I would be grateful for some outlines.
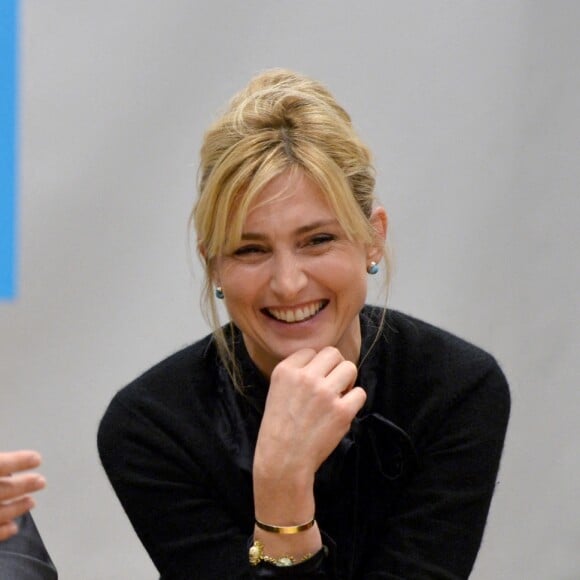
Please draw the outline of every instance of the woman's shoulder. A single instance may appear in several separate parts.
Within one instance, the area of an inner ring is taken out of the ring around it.
[[[208,337],[183,348],[154,365],[124,387],[117,391],[108,405],[99,423],[97,440],[100,457],[107,470],[117,469],[116,462],[123,460],[121,450],[122,445],[140,444],[145,446],[155,444],[176,450],[181,446],[175,442],[188,437],[202,437],[207,421],[212,420],[209,412],[214,408],[217,388],[215,356],[215,347],[212,337]]]
[[[122,407],[136,411],[140,409],[161,406],[167,409],[180,407],[190,401],[192,396],[211,385],[215,388],[215,380],[213,376],[216,372],[216,351],[213,337],[209,335],[202,339],[179,350],[155,364],[125,386],[116,392],[109,406],[108,413],[113,408]]]
[[[434,385],[442,383],[458,388],[472,386],[487,378],[492,379],[502,392],[507,393],[507,381],[495,357],[484,349],[449,331],[405,313],[391,309],[385,310],[373,306],[364,308],[363,314],[367,321],[365,325],[381,329],[381,344],[382,354],[396,375],[412,378],[415,384],[422,382]]]
[[[419,417],[428,418],[421,422],[424,426],[435,417],[448,417],[449,409],[470,406],[480,414],[487,408],[502,425],[506,423],[510,407],[510,395],[507,380],[495,357],[483,349],[448,331],[409,315],[395,310],[384,310],[374,307],[366,307],[362,317],[367,319],[362,325],[374,329],[380,329],[380,339],[371,355],[373,369],[377,369],[378,385],[375,394],[376,405],[387,413],[404,428],[408,428]]]
[[[375,306],[366,306],[363,313],[367,326],[381,328],[381,334],[388,348],[406,352],[408,356],[436,357],[441,361],[473,362],[484,366],[497,364],[493,356],[482,348],[447,330],[415,317],[397,310],[380,308]]]

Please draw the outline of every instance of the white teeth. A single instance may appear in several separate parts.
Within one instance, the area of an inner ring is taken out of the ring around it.
[[[282,310],[274,309],[269,309],[269,313],[275,318],[288,323],[299,322],[314,316],[323,306],[323,301],[318,302],[295,309],[286,309]]]

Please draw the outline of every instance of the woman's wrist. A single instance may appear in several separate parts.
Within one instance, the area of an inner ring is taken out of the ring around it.
[[[315,511],[315,504],[313,490],[314,477],[298,473],[291,477],[281,477],[270,474],[266,476],[254,471],[254,494],[255,518],[260,521],[275,526],[298,526],[313,519]]]
[[[285,485],[281,490],[279,486],[272,487],[267,486],[262,489],[258,483],[255,490],[255,517],[254,540],[261,543],[261,552],[272,558],[288,557],[295,562],[303,560],[307,555],[316,553],[321,549],[322,545],[319,529],[314,519],[315,505],[312,485],[305,488],[298,486],[291,486],[291,490]]]
[[[314,466],[308,466],[308,458],[291,459],[278,452],[277,453],[260,451],[258,447],[254,456],[253,467],[253,471],[254,483],[257,480],[262,480],[268,484],[285,482],[292,485],[301,486],[309,486],[313,485],[316,470]]]
[[[279,496],[275,493],[266,497],[255,497],[255,520],[264,524],[263,530],[267,532],[266,526],[281,528],[292,528],[302,526],[314,520],[315,508],[314,499],[309,497],[308,494],[293,500],[290,496]]]

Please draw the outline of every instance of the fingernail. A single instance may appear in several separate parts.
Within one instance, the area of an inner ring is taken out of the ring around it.
[[[36,492],[41,491],[46,487],[46,483],[44,479],[42,478],[35,478],[31,483],[30,491],[32,492]]]
[[[31,451],[29,455],[29,461],[32,465],[36,466],[40,465],[42,459],[39,453],[35,451]]]

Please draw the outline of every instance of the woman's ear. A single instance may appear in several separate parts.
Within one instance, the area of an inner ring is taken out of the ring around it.
[[[202,242],[198,242],[197,247],[198,252],[204,261],[205,262],[207,263],[207,252],[205,247]]]
[[[207,252],[205,247],[202,243],[198,243],[198,251],[205,264],[207,274],[211,280],[214,285],[219,285],[217,278],[217,274],[215,266],[215,260],[209,261],[207,256]]]
[[[382,259],[387,235],[388,221],[388,217],[385,209],[381,206],[373,208],[370,218],[370,222],[375,232],[375,238],[368,248],[368,259],[378,263]]]

